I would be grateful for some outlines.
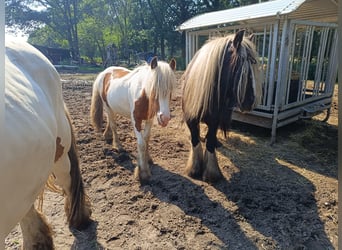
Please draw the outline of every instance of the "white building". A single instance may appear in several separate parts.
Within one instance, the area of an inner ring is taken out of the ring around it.
[[[338,37],[337,33],[338,11],[338,0],[275,0],[261,3],[198,15],[181,24],[177,29],[186,33],[186,63],[188,63],[196,52],[208,38],[233,33],[240,29],[244,29],[255,35],[255,41],[263,70],[264,84],[262,102],[255,110],[245,115],[234,111],[233,119],[272,129],[272,142],[274,142],[277,128],[303,118],[310,118],[320,112],[327,112],[326,120],[329,116],[335,82],[337,77],[338,59]]]

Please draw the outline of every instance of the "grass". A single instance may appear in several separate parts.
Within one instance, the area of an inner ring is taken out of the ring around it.
[[[62,79],[67,80],[77,79],[79,80],[94,81],[97,75],[97,73],[60,73]]]
[[[315,120],[310,120],[308,121],[303,121],[303,131],[291,135],[291,139],[295,141],[299,144],[304,148],[314,153],[321,162],[326,163],[332,163],[337,162],[338,152],[338,129],[336,126],[330,125],[326,123]]]

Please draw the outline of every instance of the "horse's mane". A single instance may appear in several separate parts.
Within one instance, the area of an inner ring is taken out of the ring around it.
[[[147,94],[148,92],[150,97],[158,98],[159,95],[164,97],[173,92],[175,88],[176,82],[176,78],[174,73],[170,66],[167,62],[162,61],[158,61],[158,66],[153,70],[151,70],[151,66],[146,63],[138,66],[134,69],[129,74],[124,77],[128,78],[135,74],[140,73],[144,76],[148,77],[148,81],[144,83],[144,88],[146,88]],[[146,75],[150,73],[152,75]]]
[[[169,64],[163,61],[158,61],[158,66],[153,70],[153,74],[155,74],[153,78],[155,80],[150,84],[151,90],[151,94],[155,92],[156,96],[153,98],[158,98],[158,96],[166,97],[168,95],[172,93],[172,92],[175,88],[176,82],[176,78],[174,72],[171,68]],[[151,95],[149,96],[152,97]]]
[[[220,83],[223,66],[224,57],[230,44],[233,43],[234,35],[229,35],[227,36],[214,38],[205,43],[195,55],[187,67],[187,68],[182,77],[183,85],[183,104],[185,108],[184,111],[184,116],[185,120],[197,117],[201,119],[206,111],[210,110],[210,100],[216,100],[219,102],[220,95],[218,87],[217,96],[214,96],[214,88],[216,82]],[[233,64],[237,62],[238,57],[242,56],[245,58],[249,57],[250,58],[257,63],[258,61],[257,55],[254,44],[247,38],[244,38],[241,44],[241,48],[233,53],[231,57],[231,64]],[[245,87],[240,83],[238,92],[245,91]],[[232,69],[236,65],[225,65]],[[247,65],[247,67],[251,67],[251,65]]]
[[[145,92],[148,96],[147,95],[149,102],[148,115],[151,119],[155,114],[155,110],[154,106],[159,97],[162,98],[169,98],[175,88],[176,84],[176,78],[174,72],[168,63],[164,61],[158,61],[158,66],[152,70],[150,65],[146,63],[136,67],[131,73],[124,77],[130,77],[136,74],[141,74],[142,77],[144,77],[144,86]]]

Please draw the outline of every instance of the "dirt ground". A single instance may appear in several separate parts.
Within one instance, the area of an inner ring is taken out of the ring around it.
[[[190,146],[188,129],[181,122],[180,90],[172,97],[172,113],[174,117],[166,128],[160,128],[157,124],[153,125],[150,150],[154,163],[152,170],[153,176],[149,185],[142,186],[133,179],[133,171],[136,164],[136,140],[129,120],[122,118],[118,131],[125,151],[120,153],[114,151],[100,136],[95,134],[89,120],[91,88],[94,75],[66,75],[62,75],[65,100],[70,110],[76,132],[77,142],[81,163],[81,169],[86,189],[91,201],[93,211],[92,218],[94,222],[88,229],[82,232],[70,231],[66,223],[66,219],[63,209],[63,197],[47,191],[44,206],[44,211],[54,231],[55,249],[233,249],[337,249],[338,233],[338,223],[337,210],[338,205],[337,154],[337,85],[331,115],[327,123],[314,120],[296,122],[278,130],[276,144],[270,145],[270,130],[235,122],[227,139],[219,135],[222,146],[217,149],[219,163],[225,179],[218,184],[212,185],[202,181],[189,178],[183,174]],[[18,225],[6,239],[6,249],[20,249],[22,242],[20,230]],[[324,115],[317,118],[323,119]]]

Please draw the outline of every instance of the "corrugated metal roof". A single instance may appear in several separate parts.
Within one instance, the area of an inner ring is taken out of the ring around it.
[[[246,20],[270,17],[275,17],[289,14],[299,9],[304,3],[308,3],[309,6],[314,4],[314,5],[318,2],[324,2],[325,6],[329,5],[337,4],[337,0],[276,0],[245,6],[224,10],[202,14],[194,17],[181,24],[177,29],[181,31],[183,30],[196,29],[206,27],[214,26]],[[324,11],[324,8],[317,10],[320,11]],[[337,14],[337,5],[335,8]]]

